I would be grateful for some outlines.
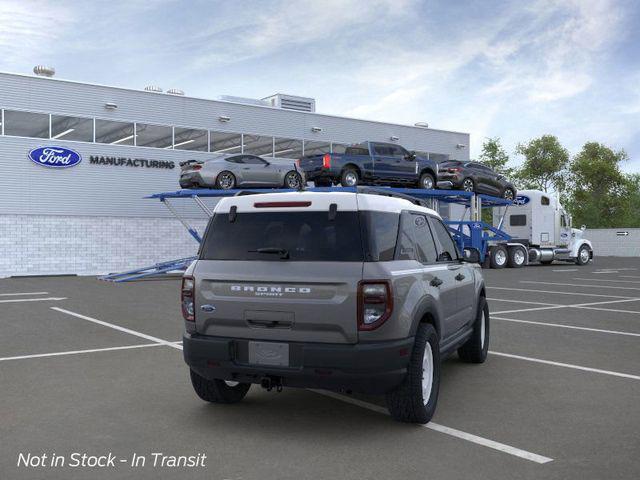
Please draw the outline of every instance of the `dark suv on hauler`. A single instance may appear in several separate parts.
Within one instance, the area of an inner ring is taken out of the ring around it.
[[[184,353],[194,389],[203,400],[216,403],[240,402],[253,383],[267,388],[306,387],[386,395],[388,407],[393,417],[402,421],[428,423],[436,409],[440,376],[440,359],[456,350],[464,361],[480,363],[486,359],[489,337],[489,314],[480,266],[462,259],[440,215],[411,199],[385,195],[380,191],[362,186],[358,192],[287,192],[239,196],[221,199],[207,228],[198,258],[184,274],[182,286],[182,309],[185,320]]]

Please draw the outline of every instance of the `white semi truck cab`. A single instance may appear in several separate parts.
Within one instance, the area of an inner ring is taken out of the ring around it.
[[[492,267],[501,268],[505,266],[518,267],[531,263],[551,264],[554,260],[572,262],[582,266],[593,260],[593,250],[591,242],[583,238],[584,226],[580,229],[572,228],[572,219],[562,206],[556,197],[538,190],[520,190],[512,206],[498,207],[493,217],[493,225],[507,233],[512,238],[510,242],[491,245],[489,249],[489,262]]]

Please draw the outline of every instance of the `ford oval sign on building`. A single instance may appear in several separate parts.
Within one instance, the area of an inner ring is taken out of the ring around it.
[[[31,150],[28,155],[29,159],[35,163],[42,166],[56,168],[67,168],[72,167],[78,164],[82,161],[81,155],[75,151],[67,148],[54,146],[49,146],[45,147],[39,147]]]

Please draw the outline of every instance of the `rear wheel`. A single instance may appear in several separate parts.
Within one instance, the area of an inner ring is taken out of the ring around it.
[[[236,186],[236,179],[232,172],[224,171],[217,175],[216,182],[216,187],[223,190],[232,189]]]
[[[424,189],[434,189],[435,187],[435,181],[433,175],[429,173],[423,173],[420,178],[419,183],[419,188]]]
[[[467,342],[458,349],[458,354],[461,360],[468,363],[483,363],[486,359],[488,350],[490,326],[489,323],[489,309],[485,297],[480,297],[476,319],[474,323],[473,332]]]
[[[465,191],[470,192],[474,192],[475,190],[475,186],[474,181],[470,178],[465,178],[462,183],[462,190]]]
[[[213,403],[225,403],[227,404],[240,402],[246,395],[250,388],[251,384],[216,379],[210,380],[203,377],[190,369],[190,374],[192,385],[196,393],[202,400]]]
[[[358,185],[359,181],[359,176],[357,171],[353,168],[349,168],[344,169],[341,176],[341,182],[340,182],[343,187],[354,187]]]
[[[589,262],[590,258],[590,250],[588,246],[586,245],[582,245],[579,250],[578,253],[576,260],[576,264],[581,266],[586,264]]]
[[[386,403],[392,417],[398,421],[423,424],[429,422],[435,412],[439,390],[440,370],[439,342],[437,333],[431,324],[421,323],[418,328],[406,376],[402,384],[386,395]]]
[[[508,259],[508,254],[507,249],[501,245],[497,245],[491,248],[490,263],[491,268],[500,269],[505,267],[507,263]]]
[[[520,268],[524,266],[526,262],[526,252],[524,248],[519,246],[515,246],[513,247],[509,247],[508,252],[508,267],[513,268]]]
[[[294,189],[300,189],[302,185],[302,177],[298,172],[294,171],[289,171],[285,176],[284,180],[284,184],[285,188]]]
[[[507,200],[514,200],[515,196],[514,190],[511,188],[507,187],[503,192],[503,198]]]

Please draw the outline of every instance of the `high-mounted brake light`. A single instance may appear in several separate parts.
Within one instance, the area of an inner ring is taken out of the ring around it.
[[[374,330],[384,323],[391,315],[393,308],[393,298],[391,292],[391,286],[388,280],[368,280],[366,281],[361,281],[358,286],[358,330],[365,331]]]
[[[181,307],[183,316],[186,321],[195,321],[194,313],[195,282],[193,277],[186,276],[182,278],[181,297]]]
[[[313,203],[310,201],[284,201],[282,202],[258,202],[254,203],[254,208],[270,208],[291,207],[308,207]]]
[[[323,168],[330,168],[331,166],[331,156],[329,153],[327,153],[322,156],[323,161]]]

